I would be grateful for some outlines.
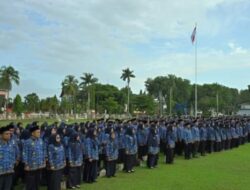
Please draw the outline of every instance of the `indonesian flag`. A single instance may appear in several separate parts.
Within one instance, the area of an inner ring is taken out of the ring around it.
[[[195,42],[196,36],[196,25],[193,31],[191,36],[191,40],[192,44]]]

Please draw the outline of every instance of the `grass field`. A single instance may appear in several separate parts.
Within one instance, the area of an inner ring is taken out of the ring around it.
[[[98,182],[93,184],[82,184],[81,189],[84,190],[250,190],[250,144],[246,144],[237,149],[221,152],[190,160],[185,160],[181,157],[176,158],[174,165],[167,165],[163,162],[165,157],[161,156],[158,168],[150,170],[144,167],[137,167],[135,173],[131,174],[120,172],[119,171],[116,178],[98,178]]]
[[[107,190],[250,190],[250,144],[248,144],[240,147],[240,148],[219,153],[216,153],[195,159],[189,160],[185,160],[181,157],[176,158],[174,165],[168,165],[164,164],[164,156],[161,157],[158,168],[152,170],[144,168],[137,168],[134,174],[119,173],[116,178],[110,179],[102,178],[98,180],[98,183],[90,185],[84,184],[82,189],[89,190],[100,190],[98,189]]]

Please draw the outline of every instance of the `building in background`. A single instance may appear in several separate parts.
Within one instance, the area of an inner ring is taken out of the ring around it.
[[[5,103],[7,98],[7,93],[9,93],[5,90],[0,89],[0,109],[1,111],[5,111],[6,105],[5,107]]]
[[[237,115],[244,116],[250,116],[250,103],[243,103],[245,104],[241,104],[241,108],[240,109],[237,113]]]

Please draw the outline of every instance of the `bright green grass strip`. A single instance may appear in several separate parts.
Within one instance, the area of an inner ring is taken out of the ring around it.
[[[248,144],[235,150],[216,153],[195,159],[189,160],[185,160],[179,157],[175,161],[174,165],[168,165],[164,164],[164,156],[161,157],[158,168],[152,170],[145,168],[138,168],[134,174],[119,173],[117,177],[110,179],[102,178],[98,180],[98,183],[92,184],[83,184],[81,189],[90,190],[100,190],[98,189],[107,190],[159,190],[250,190],[250,184],[250,144]]]

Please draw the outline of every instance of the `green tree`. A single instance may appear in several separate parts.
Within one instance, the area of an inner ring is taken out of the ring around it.
[[[41,111],[45,112],[56,113],[57,113],[57,111],[59,107],[59,101],[56,96],[52,97],[47,97],[46,99],[42,99],[40,102],[40,107]]]
[[[237,107],[239,100],[239,94],[237,89],[230,88],[216,83],[212,83],[214,84],[207,84],[199,85],[197,86],[198,90],[198,109],[200,110],[207,115],[211,114],[211,110],[216,111],[217,109],[217,98],[218,96],[218,111],[225,114],[230,114],[236,111],[238,106]],[[192,96],[193,98],[194,94],[194,88],[193,86]],[[191,101],[194,106],[194,102],[192,99]]]
[[[94,84],[93,86],[95,90],[95,110],[99,113],[104,113],[105,109],[106,110],[110,113],[112,112],[113,114],[113,110],[116,110],[116,114],[123,113],[123,108],[122,110],[125,100],[126,102],[126,97],[124,96],[124,92],[116,87],[112,85],[106,84],[105,85],[101,84]],[[115,109],[110,108],[111,107],[108,107],[112,105],[111,101],[115,101],[118,104]],[[109,106],[104,105],[108,102],[109,104]],[[112,100],[108,99],[112,96]]]
[[[26,110],[31,112],[35,112],[39,111],[39,105],[40,101],[38,95],[36,93],[32,93],[27,95],[23,98],[25,99],[24,103]]]
[[[241,104],[246,103],[250,103],[250,92],[247,88],[247,90],[241,90],[239,96],[239,103]]]
[[[127,83],[127,99],[128,97],[127,104],[127,113],[130,114],[129,110],[130,98],[130,84],[131,78],[135,78],[135,74],[134,76],[133,71],[128,68],[127,68],[123,70],[122,69],[122,74],[120,78],[124,81],[128,82]]]
[[[190,81],[185,79],[183,79],[174,75],[168,75],[166,76],[158,76],[153,79],[150,78],[146,80],[145,84],[147,92],[154,97],[158,99],[159,103],[159,107],[160,113],[161,115],[163,111],[163,104],[167,104],[169,109],[169,114],[170,114],[177,103],[180,104],[187,104],[190,99],[191,92],[191,88]],[[175,112],[177,111],[176,109]]]
[[[20,95],[18,93],[14,99],[13,104],[13,110],[15,114],[16,112],[16,114],[18,117],[21,116],[22,113],[24,109],[23,103]]]
[[[9,93],[12,89],[12,84],[13,82],[18,85],[19,85],[19,72],[17,71],[11,66],[5,67],[7,66],[2,66],[0,69],[0,89],[8,91],[7,92],[7,99],[5,105],[5,108],[8,103],[7,101],[9,99]]]
[[[150,114],[154,114],[156,107],[156,105],[152,96],[141,93],[141,94],[135,96],[133,99],[134,110],[150,115]]]
[[[109,97],[102,102],[103,106],[104,109],[107,110],[108,113],[111,114],[116,114],[120,112],[120,106],[116,100],[112,97]]]
[[[90,105],[91,93],[91,89],[93,93],[93,88],[91,88],[93,84],[97,83],[98,81],[98,79],[94,77],[95,76],[91,73],[83,73],[83,76],[79,78],[83,81],[80,83],[80,87],[84,90],[87,90],[88,97],[87,104],[87,112],[91,111],[90,110]]]
[[[72,75],[68,75],[64,80],[62,83],[62,90],[61,97],[66,100],[66,102],[72,103],[74,112],[76,112],[75,108],[76,106],[76,96],[78,92],[78,80]],[[69,111],[68,109],[69,113],[71,109],[72,108],[69,103]]]

